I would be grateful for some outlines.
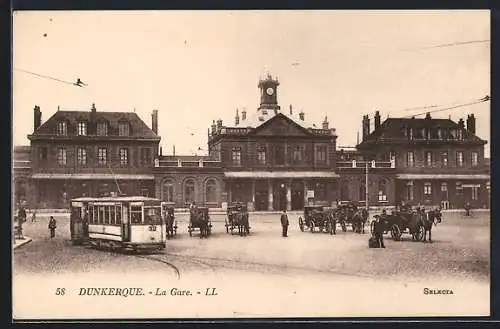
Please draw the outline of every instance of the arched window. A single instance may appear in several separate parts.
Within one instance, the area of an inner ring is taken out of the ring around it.
[[[171,179],[167,180],[163,183],[163,201],[168,202],[174,202],[174,183]]]
[[[209,203],[215,203],[217,202],[216,183],[215,179],[211,179],[206,182],[205,190],[206,196],[206,202]]]
[[[385,179],[381,179],[379,182],[378,191],[378,198],[379,202],[387,202],[387,196],[386,181]]]
[[[184,186],[184,199],[185,203],[190,203],[195,201],[195,183],[193,179],[189,179],[185,181]]]
[[[366,191],[364,182],[361,182],[359,189],[359,200],[361,201],[365,201],[366,199]]]

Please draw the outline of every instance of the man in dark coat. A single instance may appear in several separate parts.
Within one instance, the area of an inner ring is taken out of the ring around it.
[[[49,222],[48,227],[50,231],[50,233],[51,239],[55,237],[56,221],[54,217],[52,216],[50,216],[50,218]]]
[[[381,220],[380,216],[377,215],[375,216],[376,220],[374,226],[374,236],[376,240],[379,247],[381,248],[385,248],[384,242],[383,239],[384,228],[383,223]]]
[[[287,233],[289,222],[288,217],[286,213],[286,210],[284,210],[281,216],[282,234],[283,237],[287,237]]]

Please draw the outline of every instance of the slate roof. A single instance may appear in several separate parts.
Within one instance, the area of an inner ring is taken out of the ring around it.
[[[51,136],[56,135],[57,122],[64,120],[67,122],[67,136],[76,135],[78,126],[78,122],[83,121],[90,122],[92,113],[94,117],[94,123],[103,120],[108,122],[108,136],[118,136],[118,122],[125,121],[130,123],[129,138],[159,139],[160,137],[152,131],[136,113],[132,112],[111,112],[97,111],[93,113],[90,111],[67,111],[59,110],[52,116],[35,131],[31,136]],[[90,131],[87,135],[92,135]]]
[[[261,109],[250,114],[247,111],[247,116],[245,120],[242,120],[240,112],[240,120],[238,125],[235,125],[233,120],[233,123],[224,125],[224,126],[229,127],[245,128],[247,127],[256,128],[260,126],[274,117],[278,114],[282,114],[296,123],[302,127],[306,129],[310,128],[317,129],[321,129],[322,127],[321,123],[316,125],[306,120],[301,120],[298,113],[289,114],[289,111],[285,111],[279,110],[275,112],[274,110],[270,109],[265,110]]]
[[[379,128],[370,133],[358,146],[358,147],[375,142],[408,140],[408,138],[405,134],[405,128],[413,128],[413,136],[414,140],[425,140],[427,136],[421,136],[421,132],[423,128],[431,128],[431,139],[438,140],[438,128],[441,128],[442,139],[453,140],[458,139],[452,135],[451,131],[454,130],[459,129],[459,124],[449,119],[394,118],[388,118],[381,124]],[[482,143],[487,143],[463,127],[463,140],[469,142]]]

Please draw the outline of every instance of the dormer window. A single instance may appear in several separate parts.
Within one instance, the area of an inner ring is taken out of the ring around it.
[[[79,136],[86,136],[87,134],[87,123],[82,121],[80,122],[78,122],[78,126],[77,133]]]
[[[130,132],[130,127],[128,122],[119,122],[118,125],[118,132],[119,136],[129,136]]]
[[[67,123],[64,121],[62,121],[57,123],[57,135],[63,136],[67,135]]]
[[[457,138],[458,140],[462,140],[463,138],[463,133],[462,129],[458,129],[457,132]]]
[[[103,121],[99,121],[97,124],[97,128],[96,133],[98,136],[107,136],[108,134],[108,126],[107,122]]]

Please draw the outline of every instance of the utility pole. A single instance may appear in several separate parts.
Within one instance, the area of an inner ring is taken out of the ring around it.
[[[369,196],[368,187],[368,161],[365,161],[365,204],[366,210],[369,210],[369,204],[368,200]]]

